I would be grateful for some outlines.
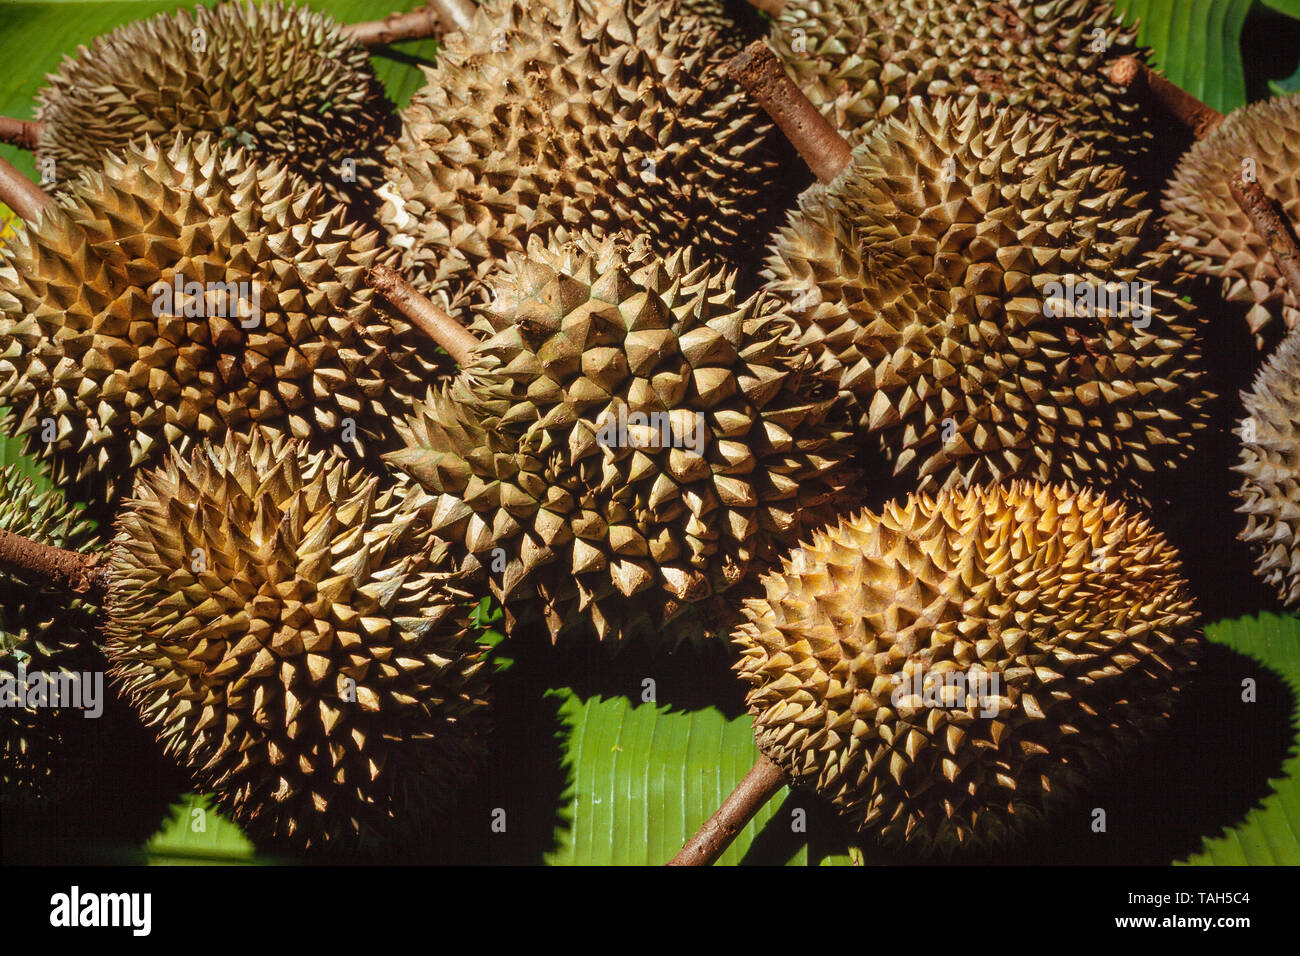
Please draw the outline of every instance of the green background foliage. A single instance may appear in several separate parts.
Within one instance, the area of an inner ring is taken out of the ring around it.
[[[404,850],[410,860],[571,864],[653,864],[665,862],[742,778],[757,756],[742,698],[725,654],[687,650],[660,658],[634,648],[617,657],[593,646],[553,650],[536,634],[503,640],[485,602],[480,619],[497,664],[498,730],[491,766],[443,836]],[[1087,806],[1035,852],[1052,862],[1300,863],[1300,762],[1295,741],[1300,722],[1300,621],[1252,607],[1213,600],[1206,667],[1189,690],[1186,713],[1170,730],[1165,746],[1136,756],[1113,790],[1096,798],[1112,822],[1107,836],[1091,833]],[[1120,9],[1141,21],[1141,38],[1170,79],[1222,110],[1260,96],[1300,88],[1300,0],[1119,0]],[[63,858],[158,863],[283,863],[258,849],[203,796],[186,793],[174,770],[142,757],[120,770],[115,794],[138,810],[130,827],[110,823],[123,815],[115,797],[80,808],[82,826],[55,820],[45,850]],[[50,0],[39,2],[0,2],[0,114],[29,119],[35,93],[63,55],[123,22],[177,8],[176,0]],[[892,859],[880,849],[851,845],[829,809],[809,793],[782,790],[746,828],[721,862],[814,865],[868,864]],[[375,67],[395,102],[404,103],[423,80],[418,65],[436,55],[436,42],[422,41],[375,53]],[[317,0],[313,5],[345,22],[417,7],[419,0]],[[0,153],[33,175],[30,156],[2,146]],[[1215,582],[1217,554],[1202,555],[1203,581]],[[21,459],[17,444],[0,439],[0,462]],[[497,811],[505,812],[506,832],[493,833],[489,824]],[[1256,701],[1243,702],[1243,681],[1254,681]],[[1241,546],[1231,541],[1235,564],[1242,564]]]

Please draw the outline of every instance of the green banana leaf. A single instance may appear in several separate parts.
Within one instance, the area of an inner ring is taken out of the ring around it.
[[[1226,111],[1246,103],[1246,80],[1239,39],[1254,0],[1118,0],[1117,5],[1130,23],[1137,19],[1139,26],[1139,42],[1153,49],[1155,65],[1173,82],[1217,109]]]
[[[1255,701],[1242,700],[1249,690],[1242,682],[1251,679],[1248,667],[1230,675],[1222,682],[1223,704],[1235,711],[1250,708],[1289,710],[1289,733],[1277,741],[1276,751],[1286,759],[1276,776],[1269,780],[1257,804],[1251,807],[1241,821],[1205,839],[1199,849],[1178,862],[1190,865],[1300,865],[1300,709],[1295,702],[1300,695],[1300,621],[1293,616],[1265,615],[1220,622],[1209,630],[1214,642],[1264,666],[1268,670],[1255,686]],[[1228,775],[1233,768],[1223,767],[1219,772]],[[1271,674],[1281,681],[1267,679]]]

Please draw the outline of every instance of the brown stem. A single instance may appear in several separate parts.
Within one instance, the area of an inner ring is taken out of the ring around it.
[[[759,10],[769,15],[774,19],[779,17],[786,6],[787,0],[749,0],[750,4]]]
[[[1277,204],[1272,201],[1258,181],[1245,182],[1239,171],[1229,182],[1230,191],[1235,201],[1250,219],[1257,233],[1266,243],[1280,272],[1295,298],[1300,300],[1300,248],[1293,227],[1287,222]],[[1296,323],[1293,317],[1287,324],[1288,328],[1294,328]]]
[[[53,585],[76,593],[101,603],[109,590],[108,570],[100,565],[100,556],[82,554],[43,544],[5,530],[0,530],[0,565],[16,571],[36,574]]]
[[[1125,56],[1116,61],[1109,74],[1112,82],[1134,93],[1156,101],[1191,131],[1195,139],[1201,139],[1225,119],[1222,114],[1158,74],[1133,56]]]
[[[783,770],[766,756],[761,756],[754,766],[721,806],[668,864],[672,866],[709,866],[717,860],[747,823],[788,780]]]
[[[29,151],[34,151],[37,147],[44,125],[38,121],[26,121],[0,115],[0,142],[14,145]]]
[[[28,223],[35,222],[42,210],[49,206],[52,198],[5,159],[0,158],[0,199],[21,218]]]
[[[762,40],[755,40],[727,64],[728,73],[769,115],[795,147],[818,179],[825,183],[832,180],[850,164],[852,147],[817,110],[799,88],[787,75],[779,60]]]
[[[368,47],[380,46],[402,41],[436,36],[470,27],[476,7],[468,0],[430,0],[424,8],[406,13],[395,13],[382,20],[361,22],[347,25],[340,28],[341,33]]]
[[[366,277],[367,284],[383,296],[407,318],[445,350],[461,366],[472,364],[479,340],[444,311],[425,298],[394,270],[386,266],[379,265],[371,268]]]

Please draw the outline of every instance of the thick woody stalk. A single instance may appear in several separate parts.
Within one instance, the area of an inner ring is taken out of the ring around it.
[[[383,296],[409,320],[445,350],[461,367],[470,364],[473,360],[479,340],[444,311],[425,298],[394,270],[383,265],[373,267],[367,274],[366,281],[369,286]]]
[[[1278,207],[1269,197],[1258,181],[1246,182],[1239,173],[1229,181],[1229,188],[1233,198],[1250,219],[1257,233],[1266,243],[1281,274],[1295,297],[1300,300],[1300,247],[1291,224],[1286,221]],[[1295,328],[1295,322],[1290,321],[1287,328]]]
[[[365,46],[371,47],[386,45],[401,41],[431,37],[467,28],[474,17],[475,6],[468,0],[431,0],[426,6],[418,10],[405,13],[395,13],[382,20],[361,22],[342,26],[340,32]]]
[[[775,54],[760,39],[749,45],[728,63],[727,72],[771,117],[820,181],[827,184],[849,165],[851,158],[851,146],[819,112],[787,74]]]
[[[1201,139],[1224,119],[1224,115],[1198,99],[1155,72],[1135,57],[1125,56],[1116,61],[1110,72],[1111,81],[1137,95],[1144,96],[1158,103],[1190,130],[1196,139]]]
[[[38,121],[25,121],[10,117],[0,116],[0,143],[14,145],[29,151],[35,151],[44,125]]]
[[[17,572],[34,574],[55,586],[86,597],[101,603],[108,592],[109,580],[107,569],[100,565],[100,556],[83,554],[43,544],[5,530],[0,530],[0,565]]]
[[[725,851],[740,831],[788,780],[783,770],[766,756],[761,756],[754,766],[721,806],[668,864],[672,866],[711,866]]]
[[[1280,273],[1295,296],[1300,298],[1300,248],[1293,228],[1257,181],[1246,182],[1238,172],[1227,184],[1234,200],[1251,221],[1256,231],[1268,247]],[[1111,82],[1156,101],[1188,128],[1197,140],[1204,138],[1224,120],[1224,115],[1159,75],[1130,55],[1117,61],[1110,71]],[[1295,322],[1289,322],[1287,327],[1294,327]]]
[[[0,158],[0,201],[4,202],[11,210],[26,222],[31,223],[36,221],[40,214],[52,201],[49,196],[5,159]]]
[[[774,19],[778,18],[784,10],[787,0],[749,0],[750,4],[757,9],[769,15]]]

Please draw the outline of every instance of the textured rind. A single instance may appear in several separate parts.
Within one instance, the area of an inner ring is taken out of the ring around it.
[[[1258,333],[1273,319],[1281,317],[1290,329],[1300,322],[1300,293],[1287,287],[1264,240],[1230,194],[1229,181],[1243,170],[1244,160],[1254,159],[1254,175],[1266,194],[1281,205],[1285,221],[1300,222],[1300,93],[1235,109],[1213,130],[1184,154],[1165,189],[1163,200],[1170,245],[1180,266],[1189,276],[1204,277],[1219,283],[1225,299],[1249,306],[1245,317],[1252,332]]]
[[[210,133],[225,147],[245,147],[260,157],[279,160],[312,183],[321,182],[336,198],[374,203],[373,191],[381,180],[379,155],[396,132],[395,114],[370,66],[368,50],[339,34],[334,19],[303,6],[272,2],[264,4],[226,3],[163,14],[121,26],[65,59],[38,95],[37,118],[43,125],[37,156],[54,161],[58,183],[69,184],[85,171],[99,169],[108,153],[120,155],[129,146],[141,147],[147,137],[164,148],[177,138]],[[349,158],[356,162],[356,183],[346,182],[342,163]]]
[[[952,96],[963,105],[975,101],[1031,115],[1046,123],[1056,121],[1099,149],[1108,162],[1125,163],[1152,146],[1153,135],[1137,104],[1107,79],[1105,65],[1119,56],[1144,54],[1135,45],[1137,28],[1126,28],[1111,3],[1094,0],[1052,0],[1019,5],[992,0],[790,0],[774,22],[770,41],[792,76],[827,120],[856,144],[866,138],[882,119],[903,116],[909,105]]]
[[[10,572],[0,572],[0,681],[18,681],[20,666],[28,676],[103,671],[103,658],[92,646],[96,613],[91,607],[50,587],[30,582]],[[81,758],[87,756],[78,747],[89,728],[83,713],[65,708],[33,708],[7,705],[0,709],[0,804],[10,809],[29,810],[50,806],[75,792],[87,769]],[[0,529],[52,546],[84,552],[95,546],[93,527],[80,517],[57,490],[43,488],[35,479],[21,473],[15,464],[0,465]]]
[[[746,43],[765,32],[766,24],[755,7],[744,0],[645,0],[634,0],[627,8],[638,14],[651,7],[664,6],[669,10],[675,27],[709,31],[708,48],[712,59],[721,62],[739,53]],[[584,12],[594,16],[607,16],[611,13],[625,8],[623,0],[580,0],[580,6]]]
[[[448,37],[435,67],[426,71],[428,83],[402,112],[403,134],[388,152],[389,178],[380,215],[412,283],[456,312],[481,301],[483,279],[510,253],[523,251],[528,234],[562,237],[577,231],[646,234],[663,256],[688,246],[710,255],[753,254],[765,228],[755,224],[785,204],[771,125],[724,74],[715,35],[691,18],[678,22],[676,5],[604,2],[585,12],[556,0],[528,3],[512,0],[480,9],[473,29]]]
[[[838,384],[862,427],[877,434],[885,454],[920,490],[1013,477],[1122,485],[1139,497],[1145,474],[1171,467],[1187,455],[1192,433],[1203,425],[1199,319],[1164,286],[1167,257],[1157,252],[1152,217],[1114,167],[1096,165],[1089,147],[1055,127],[1042,128],[1008,111],[945,100],[882,125],[854,151],[852,165],[831,184],[808,189],[774,240],[768,265],[769,288],[788,299],[805,346]],[[1048,317],[1045,307],[1064,307],[1052,283],[1066,284],[1072,276],[1076,283],[1150,283],[1152,314],[1147,317],[1100,309],[1093,315]]]
[[[488,727],[489,674],[468,622],[472,598],[467,577],[449,567],[445,549],[405,498],[326,452],[307,456],[295,442],[256,435],[197,448],[141,476],[119,520],[110,563],[113,585],[107,605],[106,646],[114,677],[165,747],[232,818],[257,836],[297,847],[343,846],[398,837],[439,819],[482,761]]]
[[[542,619],[554,637],[589,625],[610,641],[642,634],[661,644],[712,634],[735,617],[719,596],[830,514],[830,504],[848,484],[846,434],[827,421],[835,393],[814,380],[810,363],[789,341],[787,321],[770,295],[735,302],[731,274],[692,264],[688,254],[659,259],[642,243],[586,240],[548,248],[536,239],[494,279],[492,301],[478,315],[479,354],[460,380],[438,392],[403,426],[407,448],[388,459],[433,497],[436,530],[494,569],[488,578],[511,619]],[[665,445],[663,433],[631,416],[666,413],[678,437]],[[631,426],[624,437],[613,430],[621,409]]]
[[[223,151],[206,139],[176,142],[166,152],[151,143],[106,162],[103,173],[88,173],[16,241],[7,264],[0,265],[0,404],[14,409],[16,433],[27,437],[27,452],[51,464],[54,479],[91,504],[110,503],[129,487],[124,482],[131,469],[158,459],[168,446],[183,450],[196,440],[260,425],[351,451],[343,431],[351,419],[359,445],[385,445],[392,417],[425,389],[427,343],[365,286],[365,271],[385,256],[377,235],[348,220],[343,208],[325,199],[317,186],[303,192],[292,174],[272,162],[253,163],[243,151]],[[160,290],[180,277],[185,283],[246,283],[243,293],[258,292],[260,315],[248,320],[210,292],[195,316],[178,315],[199,300],[159,302]]]
[[[1275,589],[1284,604],[1291,608],[1300,603],[1300,334],[1291,332],[1260,370],[1251,389],[1241,394],[1246,415],[1234,433],[1241,439],[1240,463],[1233,468],[1244,476],[1237,496],[1243,500],[1236,510],[1246,515],[1246,526],[1237,537],[1251,545],[1257,556],[1255,574]]]
[[[798,782],[813,786],[865,834],[925,851],[986,847],[1025,835],[1076,790],[1104,777],[1108,762],[1165,719],[1195,656],[1198,618],[1175,552],[1145,518],[1095,492],[1015,482],[1003,487],[916,496],[888,504],[879,516],[864,511],[816,534],[763,580],[767,596],[746,602],[746,622],[734,634],[759,747]],[[997,674],[984,699],[924,696],[925,674]]]

